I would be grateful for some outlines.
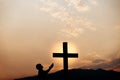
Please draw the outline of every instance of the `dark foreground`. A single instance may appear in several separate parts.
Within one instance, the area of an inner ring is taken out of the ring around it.
[[[110,71],[108,71],[100,69],[96,70],[84,69],[71,69],[73,70],[69,70],[68,74],[69,72],[69,76],[68,80],[120,80],[120,72]],[[48,80],[64,80],[63,74],[63,70],[56,72],[48,75]],[[37,77],[35,76],[31,76],[33,77],[28,77],[17,79],[14,80],[37,80]]]

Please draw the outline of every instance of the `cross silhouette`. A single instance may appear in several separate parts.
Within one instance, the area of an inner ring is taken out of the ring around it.
[[[57,58],[62,57],[63,58],[63,62],[64,68],[63,66],[64,70],[64,79],[67,80],[68,78],[68,58],[77,58],[78,56],[78,54],[76,53],[73,54],[73,53],[68,54],[67,42],[63,42],[63,53],[53,53],[53,57],[59,57]]]

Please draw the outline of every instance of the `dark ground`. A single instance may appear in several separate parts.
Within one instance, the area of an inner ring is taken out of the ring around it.
[[[68,76],[68,80],[120,80],[120,72],[110,71],[108,71],[100,69],[96,70],[88,69],[71,69],[70,71],[69,69]],[[48,80],[64,80],[63,74],[63,70],[53,73],[49,74],[48,76]],[[33,77],[28,77],[17,79],[14,80],[37,80],[37,76],[31,76]]]

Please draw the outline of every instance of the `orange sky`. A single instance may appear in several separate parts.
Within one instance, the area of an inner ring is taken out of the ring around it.
[[[52,53],[55,52],[61,52],[62,47],[62,43],[63,41],[67,41],[69,45],[69,52],[78,52],[79,54],[79,58],[77,59],[73,59],[69,61],[69,68],[91,68],[95,69],[99,68],[117,70],[115,71],[120,71],[120,15],[120,0],[64,0],[10,0],[0,0],[0,76],[0,80],[9,80],[18,77],[28,76],[32,75],[36,75],[37,73],[35,66],[37,63],[41,63],[46,67],[43,69],[47,69],[48,67],[52,62],[55,63],[55,66],[51,72],[56,71],[62,69],[62,61],[56,58],[54,60],[52,57]]]

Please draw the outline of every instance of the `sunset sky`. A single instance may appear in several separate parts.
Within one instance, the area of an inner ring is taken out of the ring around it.
[[[37,69],[36,71],[35,66],[38,62],[39,63],[43,64],[45,70],[46,69],[47,69],[51,63],[54,63],[55,65],[51,72],[57,71],[63,69],[62,59],[54,58],[52,56],[53,52],[62,52],[62,43],[64,42],[68,42],[69,46],[69,52],[76,52],[80,55],[77,59],[71,59],[69,62],[69,68],[85,68],[89,69],[90,68],[94,69],[103,68],[101,69],[120,71],[120,0],[0,0],[0,80],[10,80],[15,78],[36,75],[37,73]]]

